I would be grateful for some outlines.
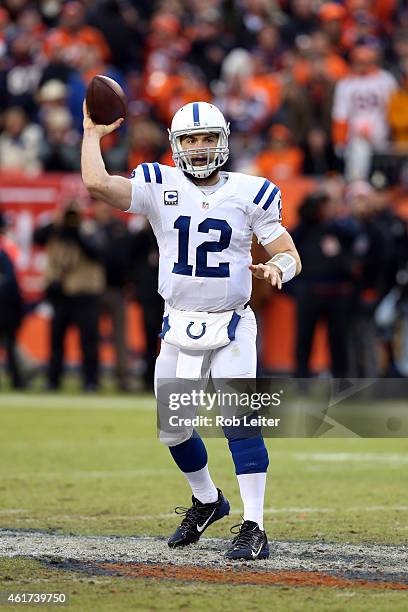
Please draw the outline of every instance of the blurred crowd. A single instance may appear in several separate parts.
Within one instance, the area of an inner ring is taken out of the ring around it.
[[[262,175],[276,182],[308,174],[321,182],[321,188],[303,201],[294,237],[304,263],[301,277],[286,288],[297,304],[296,373],[302,377],[310,374],[309,358],[317,320],[326,318],[334,376],[408,375],[408,338],[407,289],[408,263],[406,223],[394,212],[395,199],[408,190],[408,9],[403,0],[346,0],[335,2],[312,0],[70,0],[3,0],[0,9],[0,172],[79,172],[83,98],[88,84],[95,74],[106,74],[122,84],[130,103],[126,124],[101,142],[108,171],[126,174],[143,161],[173,164],[166,130],[176,109],[194,100],[213,100],[231,123],[230,156],[226,169]],[[130,294],[142,304],[147,338],[145,385],[151,387],[162,304],[155,296],[157,251],[150,229],[143,228],[133,233],[101,203],[92,203],[92,219],[86,218],[74,202],[46,226],[37,229],[33,240],[48,251],[48,267],[45,275],[46,297],[53,307],[48,383],[51,388],[60,387],[65,331],[71,323],[79,327],[83,354],[83,385],[90,390],[99,386],[97,314],[105,310],[113,320],[119,388],[128,388],[128,373],[124,305]],[[3,237],[0,247],[0,295],[14,295],[14,323],[0,327],[7,349],[9,367],[14,386],[22,385],[13,346],[22,311],[9,248],[7,257]]]
[[[338,378],[408,377],[408,224],[392,209],[392,191],[360,180],[346,185],[342,177],[333,177],[305,197],[298,210],[298,223],[290,230],[302,261],[302,274],[282,289],[296,305],[293,375],[303,379],[314,375],[311,362],[312,348],[318,325],[322,321],[326,324],[330,374]],[[81,362],[82,384],[84,391],[97,391],[100,387],[101,317],[107,317],[111,324],[111,341],[115,354],[115,377],[118,389],[124,391],[134,388],[127,331],[127,304],[135,300],[141,307],[146,344],[139,388],[153,389],[154,366],[158,348],[158,334],[162,326],[163,302],[157,291],[157,281],[159,254],[155,237],[148,223],[141,217],[129,225],[107,204],[94,200],[85,209],[79,201],[71,200],[55,211],[51,218],[40,219],[33,236],[33,243],[45,250],[46,256],[43,281],[44,291],[37,304],[24,303],[19,290],[17,268],[18,249],[9,234],[5,215],[0,213],[0,342],[4,341],[10,378],[15,388],[24,388],[28,382],[17,346],[17,333],[26,314],[45,302],[49,307],[49,360],[46,370],[47,388],[57,391],[62,385],[65,359],[64,344],[70,326],[78,328],[82,357]],[[251,302],[257,316],[260,340],[268,310],[263,307],[276,295],[264,281],[256,281]],[[264,249],[254,243],[254,257],[265,261]],[[265,373],[260,350],[259,372]]]
[[[408,225],[392,209],[389,190],[375,189],[366,181],[355,181],[345,188],[338,182],[326,184],[326,189],[312,193],[305,198],[299,210],[299,224],[291,231],[302,260],[302,274],[287,286],[296,303],[295,374],[304,379],[312,374],[310,360],[312,345],[318,322],[324,320],[326,324],[328,345],[331,358],[331,374],[337,378],[349,377],[353,378],[408,377]]]
[[[408,145],[408,7],[402,0],[345,0],[331,3],[318,0],[147,0],[41,0],[3,0],[0,13],[0,169],[20,169],[25,172],[53,171],[78,172],[82,103],[87,85],[95,74],[105,74],[119,81],[129,98],[129,118],[122,129],[104,140],[104,154],[109,171],[129,172],[141,161],[172,163],[166,130],[176,109],[193,100],[214,100],[232,124],[230,169],[259,173],[277,181],[304,173],[319,176],[344,169],[347,180],[367,179],[378,156],[391,155],[390,172],[394,178],[402,173]]]
[[[136,300],[141,308],[145,337],[144,363],[139,372],[138,390],[153,390],[154,367],[158,346],[158,334],[161,328],[163,312],[163,301],[157,292],[158,250],[154,235],[148,223],[143,221],[130,228],[102,201],[93,201],[85,210],[80,201],[73,200],[56,210],[52,217],[39,223],[34,232],[33,243],[44,250],[46,254],[43,283],[43,293],[36,302],[23,301],[18,281],[18,248],[8,234],[6,216],[0,212],[0,343],[4,341],[7,367],[13,387],[25,389],[33,375],[43,373],[41,368],[27,368],[26,359],[17,342],[17,333],[26,315],[45,304],[49,310],[45,312],[49,321],[48,345],[49,361],[45,370],[47,388],[54,391],[61,388],[66,360],[65,345],[68,329],[73,326],[78,329],[81,352],[81,368],[82,386],[85,391],[97,391],[101,386],[100,350],[103,339],[101,320],[104,316],[110,323],[109,342],[114,348],[114,375],[119,391],[128,391],[135,387],[131,380],[127,320],[127,304]]]

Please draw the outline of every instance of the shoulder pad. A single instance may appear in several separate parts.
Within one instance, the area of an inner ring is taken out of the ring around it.
[[[269,180],[260,177],[256,177],[257,183],[253,185],[253,190],[252,203],[257,206],[263,209],[263,210],[267,210],[274,201],[276,197],[280,198],[280,191],[279,187]]]

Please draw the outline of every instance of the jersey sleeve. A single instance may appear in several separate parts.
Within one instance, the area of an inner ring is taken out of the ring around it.
[[[336,85],[334,93],[334,96],[332,112],[332,117],[333,121],[342,122],[348,120],[349,110],[349,97],[348,93],[347,80],[340,80]]]
[[[281,223],[282,215],[281,192],[279,188],[270,181],[265,179],[259,190],[255,194],[251,203],[250,218],[250,222],[251,228],[257,237],[259,243],[265,245],[271,242],[283,234],[286,230]]]
[[[389,72],[387,72],[388,82],[388,86],[387,91],[388,95],[390,95],[394,92],[398,90],[398,82],[394,76],[394,75]]]
[[[132,171],[130,178],[132,186],[131,204],[129,208],[126,212],[130,213],[147,215],[150,201],[149,184],[146,180],[146,173],[144,168],[148,164],[141,164]]]

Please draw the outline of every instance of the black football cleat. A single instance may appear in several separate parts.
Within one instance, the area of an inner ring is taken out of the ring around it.
[[[257,523],[252,521],[246,520],[240,525],[235,526],[230,530],[234,533],[233,529],[239,526],[239,531],[235,538],[233,539],[230,547],[225,554],[225,558],[232,560],[242,559],[246,560],[265,559],[269,558],[269,547],[266,533],[260,529]]]
[[[203,533],[211,524],[229,514],[230,508],[229,501],[223,496],[222,491],[218,489],[218,501],[204,504],[192,495],[192,501],[193,505],[190,508],[176,507],[175,512],[178,514],[184,514],[185,516],[180,525],[168,541],[169,547],[174,548],[191,544],[197,542]]]

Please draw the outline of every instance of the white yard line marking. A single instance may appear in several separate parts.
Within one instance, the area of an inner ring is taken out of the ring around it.
[[[24,409],[31,410],[35,409],[46,410],[86,410],[141,411],[151,411],[155,410],[155,402],[154,397],[143,397],[141,398],[136,395],[128,397],[106,396],[93,396],[93,397],[82,395],[63,396],[59,395],[40,395],[8,394],[0,394],[0,412],[2,408]]]
[[[323,507],[319,508],[303,507],[289,507],[285,508],[264,508],[264,514],[302,514],[337,513],[342,512],[337,508],[329,508]],[[361,507],[357,506],[353,507],[343,508],[342,511],[354,513],[355,512],[367,512],[390,511],[408,511],[408,506],[379,506]],[[174,517],[175,513],[162,513],[164,514],[150,515],[142,515],[130,517],[122,517],[119,515],[115,518],[131,518],[139,520],[151,520],[157,518],[167,518]],[[242,515],[242,510],[231,510],[230,515]]]
[[[308,507],[303,507],[265,508],[264,512],[266,515],[271,514],[306,514],[335,513],[339,514],[342,512],[350,513],[377,512],[408,512],[408,506],[378,506],[356,506],[341,508],[343,509],[322,507],[318,508]],[[174,512],[165,513],[134,515],[126,515],[106,513],[93,515],[65,514],[61,514],[47,515],[47,520],[70,520],[97,521],[104,517],[104,516],[110,520],[137,521],[175,518]],[[2,509],[0,513],[4,515],[11,514],[20,514],[26,512],[32,514],[31,510],[15,509]],[[16,517],[15,521],[20,521],[25,522],[29,521],[38,522],[38,518],[28,517]],[[242,514],[242,510],[231,510],[230,515],[239,516]]]
[[[293,453],[293,457],[298,460],[305,461],[328,462],[383,462],[404,464],[408,463],[408,448],[406,453],[344,453],[339,452],[337,453]]]
[[[141,469],[127,470],[93,471],[75,471],[53,472],[21,472],[0,474],[0,481],[9,479],[28,478],[34,479],[37,478],[62,478],[66,480],[70,478],[106,478],[124,477],[136,477],[152,475],[166,474],[174,472],[169,468],[158,469],[156,468],[139,468]]]
[[[66,448],[75,450],[82,449],[96,448],[115,447],[121,447],[128,446],[135,447],[143,438],[152,442],[158,440],[155,434],[152,430],[151,435],[140,436],[135,433],[134,437],[125,439],[121,438],[98,440],[92,440],[92,443],[88,440],[59,439],[44,440],[38,439],[34,440],[28,439],[25,441],[14,441],[7,444],[7,451],[18,449],[35,448],[45,449],[43,448],[60,449],[64,449],[64,453]],[[3,449],[6,447],[3,444]]]

